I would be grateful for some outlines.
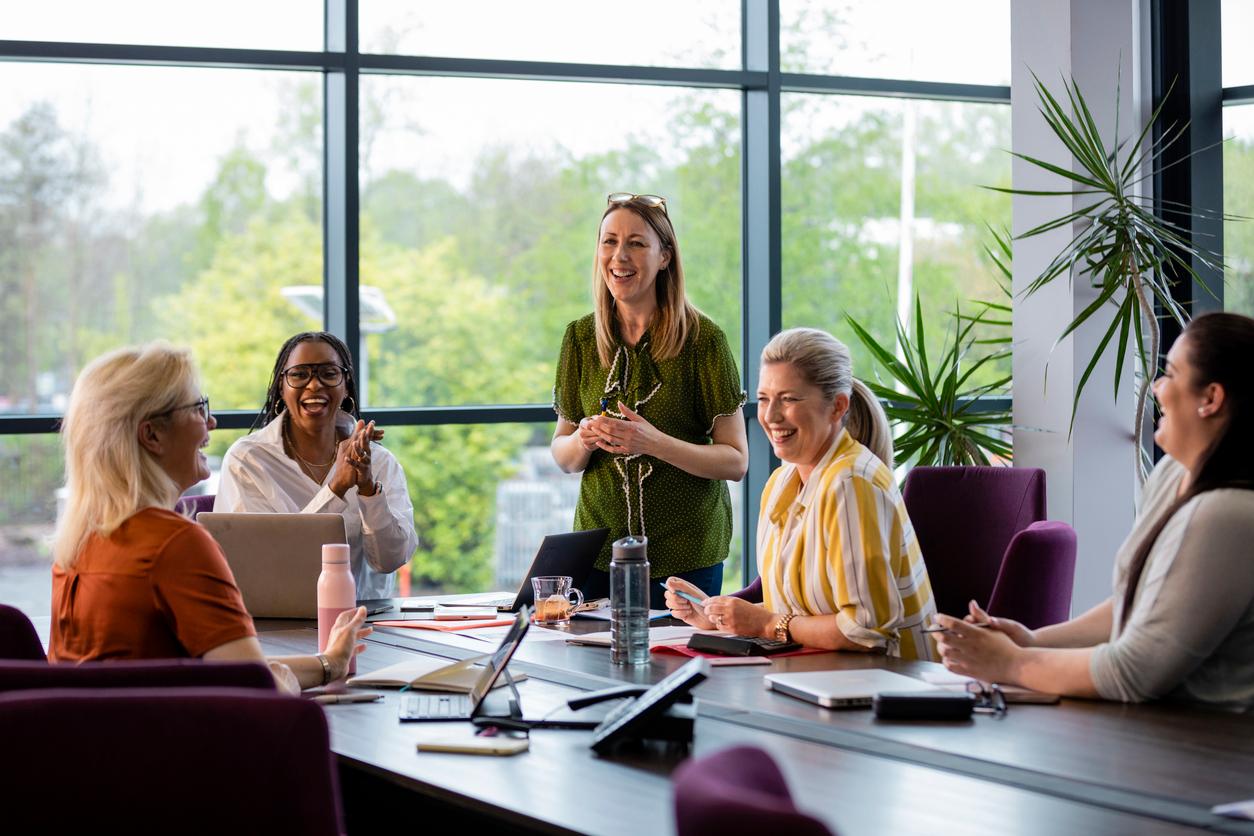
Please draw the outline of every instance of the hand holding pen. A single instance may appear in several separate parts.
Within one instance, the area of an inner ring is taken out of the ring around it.
[[[991,616],[972,599],[968,604],[969,612],[964,618],[962,623],[1002,633],[1006,635],[1017,645],[1024,647],[1034,646],[1037,642],[1034,632],[1019,622],[1012,619]],[[924,628],[923,632],[945,634],[953,631],[949,628],[935,622],[930,626]]]
[[[679,578],[670,577],[661,585],[666,589],[665,602],[672,615],[690,625],[702,629],[717,629],[714,623],[704,612],[705,604],[710,599],[700,597],[703,593],[693,585]]]

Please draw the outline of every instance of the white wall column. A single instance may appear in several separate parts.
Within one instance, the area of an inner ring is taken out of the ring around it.
[[[1074,335],[1056,344],[1065,327],[1097,296],[1086,274],[1075,274],[1070,286],[1064,276],[1026,300],[1021,294],[1080,228],[1066,227],[1014,243],[1014,416],[1015,465],[1046,469],[1050,518],[1069,522],[1077,530],[1079,546],[1072,613],[1083,612],[1109,595],[1114,553],[1132,526],[1136,493],[1132,434],[1134,401],[1132,363],[1124,357],[1124,389],[1115,403],[1112,388],[1114,361],[1110,356],[1098,366],[1086,386],[1069,440],[1068,429],[1075,388],[1111,317],[1100,312]],[[1105,142],[1112,142],[1115,118],[1116,83],[1121,82],[1120,136],[1134,135],[1143,121],[1150,88],[1145,59],[1149,18],[1140,0],[1012,0],[1012,144],[1015,151],[1068,167],[1072,161],[1039,114],[1032,72],[1064,102],[1063,78],[1074,78],[1084,94]],[[1013,201],[1013,230],[1016,235],[1086,204],[1084,198],[1016,196]],[[1069,188],[1062,179],[1015,158],[1011,175],[1016,188],[1051,190]]]

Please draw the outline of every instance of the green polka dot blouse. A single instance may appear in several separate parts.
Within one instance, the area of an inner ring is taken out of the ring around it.
[[[664,433],[691,443],[709,444],[715,418],[734,413],[746,400],[736,365],[723,333],[708,317],[700,316],[696,337],[690,335],[677,357],[659,362],[649,354],[650,332],[646,332],[634,348],[619,343],[609,368],[601,366],[596,348],[594,316],[590,314],[569,324],[564,335],[556,376],[553,405],[559,417],[575,425],[584,417],[600,414],[602,398],[607,400],[611,416],[622,418],[616,407],[620,400]],[[608,571],[612,542],[629,534],[647,536],[652,577],[662,577],[715,565],[726,559],[732,531],[732,512],[727,482],[698,477],[648,455],[617,455],[595,449],[583,474],[574,523],[575,531],[606,527],[611,532],[594,566]]]

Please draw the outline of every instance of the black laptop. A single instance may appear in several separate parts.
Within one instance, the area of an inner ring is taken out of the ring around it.
[[[492,607],[505,611],[516,612],[523,606],[534,607],[534,590],[530,579],[540,576],[570,576],[574,587],[582,589],[593,568],[596,559],[609,533],[608,527],[545,536],[515,596],[506,595],[498,598],[486,598],[475,596],[464,604],[469,606]],[[458,601],[449,601],[448,605],[455,606],[463,604]]]
[[[484,659],[483,670],[469,694],[453,693],[405,693],[401,695],[400,721],[447,721],[472,719],[480,713],[485,701],[526,634],[530,623],[530,613],[524,606],[518,613],[512,626],[495,651]]]
[[[466,595],[445,601],[433,596],[417,600],[399,598],[359,600],[358,604],[368,607],[367,622],[384,621],[412,621],[431,620],[437,602],[442,606],[461,606],[496,609],[507,612],[516,612],[523,606],[534,607],[534,592],[531,579],[538,576],[570,576],[575,588],[582,589],[592,570],[596,559],[609,533],[609,528],[545,535],[527,573],[514,595]]]
[[[582,588],[590,574],[609,532],[608,527],[575,532],[548,535],[543,539],[538,551],[509,608],[514,613],[524,606],[534,607],[534,592],[531,579],[540,576],[570,576],[575,588]]]

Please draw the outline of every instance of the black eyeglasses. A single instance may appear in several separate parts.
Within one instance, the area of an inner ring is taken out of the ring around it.
[[[202,421],[207,422],[211,414],[208,397],[203,397],[193,403],[177,406],[149,416],[147,420],[151,420],[166,417],[178,411],[186,409],[196,409]]]
[[[967,692],[978,697],[974,709],[978,711],[1000,715],[1005,714],[1008,709],[1004,694],[997,683],[986,685],[976,679],[967,683],[966,688]]]
[[[637,201],[651,208],[661,207],[664,213],[667,213],[666,198],[657,195],[647,194],[617,193],[610,193],[607,198],[607,205],[627,204],[633,201]]]
[[[281,373],[288,386],[299,389],[307,386],[312,380],[315,375],[324,386],[334,386],[339,384],[347,374],[347,368],[334,364],[303,364],[290,367]]]

